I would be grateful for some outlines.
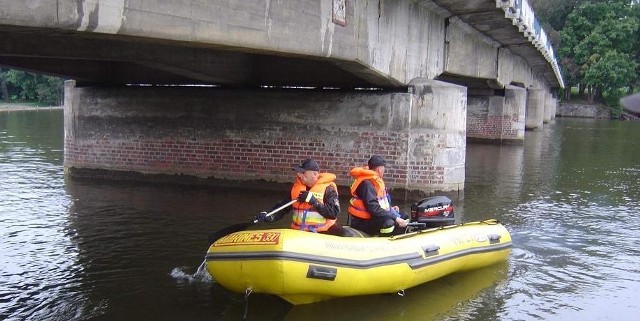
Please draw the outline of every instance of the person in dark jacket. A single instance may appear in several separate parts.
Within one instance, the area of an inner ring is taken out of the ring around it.
[[[390,205],[390,198],[386,189],[383,179],[386,163],[382,157],[374,154],[369,160],[366,167],[355,167],[349,173],[355,180],[351,187],[351,193],[352,197],[348,211],[351,216],[351,227],[362,231],[371,235],[386,235],[401,234],[408,223],[409,216],[399,212],[399,207]]]
[[[339,198],[335,181],[337,175],[330,173],[320,173],[319,166],[315,160],[309,158],[304,160],[301,164],[292,167],[296,173],[296,178],[292,186],[290,197],[274,205],[271,209],[275,209],[293,200],[297,200],[291,205],[286,207],[270,216],[266,216],[266,212],[262,212],[257,218],[260,221],[271,222],[281,219],[285,213],[292,213],[292,219],[291,228],[306,231],[342,236],[347,236],[347,231],[337,222],[337,218],[340,212]]]

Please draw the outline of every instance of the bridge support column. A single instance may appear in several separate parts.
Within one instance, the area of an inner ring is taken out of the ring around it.
[[[348,186],[353,180],[347,175],[351,167],[364,165],[371,154],[380,154],[388,160],[385,180],[390,188],[429,194],[436,191],[459,192],[464,186],[466,107],[466,88],[435,81],[419,81],[410,86],[410,92],[283,90],[233,90],[197,87],[122,87],[118,88],[78,87],[71,81],[66,83],[65,106],[65,170],[72,176],[106,176],[112,178],[157,181],[166,180],[190,183],[221,185],[242,182],[267,182],[292,183],[291,166],[307,157],[315,157],[323,170],[335,173],[341,186]]]
[[[535,88],[528,88],[527,92],[526,117],[525,128],[531,130],[541,129],[543,125],[545,102],[545,92],[543,89]]]
[[[465,172],[467,104],[467,88],[439,81],[423,79],[414,79],[410,84],[411,103],[407,129],[408,136],[407,161],[407,190],[424,190],[424,185],[432,187],[427,192],[442,191],[462,191],[464,187]]]
[[[546,91],[545,90],[544,99],[544,114],[543,123],[549,123],[552,117],[552,109],[553,104],[552,100],[553,98],[552,94]]]
[[[523,142],[525,129],[526,113],[527,92],[524,88],[508,85],[505,89],[505,110],[504,115],[509,120],[503,130],[503,140],[509,140],[521,143]]]
[[[469,96],[468,101],[467,126],[467,137],[471,140],[477,140],[498,141],[502,143],[516,143],[520,144],[524,141],[526,97],[526,90],[522,88],[514,86],[506,86],[504,96]]]

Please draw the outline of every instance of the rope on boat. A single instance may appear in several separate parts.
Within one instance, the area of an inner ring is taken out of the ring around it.
[[[248,313],[249,299],[250,294],[252,293],[252,289],[251,288],[247,288],[245,291],[244,300],[245,305],[244,307],[244,311],[242,319],[242,321],[246,321]]]
[[[205,269],[206,261],[206,257],[205,259],[200,265],[197,269],[195,273],[194,274],[194,275],[198,275]]]

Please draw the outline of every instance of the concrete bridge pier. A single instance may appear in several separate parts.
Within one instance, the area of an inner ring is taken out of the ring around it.
[[[409,94],[411,101],[410,111],[408,121],[409,125],[406,130],[409,135],[407,153],[407,171],[406,190],[432,193],[437,191],[461,193],[464,189],[465,169],[467,114],[467,88],[445,82],[425,79],[414,79],[410,84]]]
[[[503,95],[470,95],[468,99],[467,130],[467,136],[470,140],[491,141],[498,141],[501,143],[511,143],[522,144],[524,139],[525,122],[526,102],[527,93],[525,89],[515,86],[508,85],[505,89]],[[494,90],[488,90],[492,94]]]
[[[551,115],[550,115],[552,120],[556,118],[556,116],[558,105],[558,99],[554,96],[552,96],[551,103]]]
[[[526,118],[525,128],[528,130],[534,130],[541,129],[543,125],[545,109],[545,93],[544,89],[536,88],[528,88],[527,91]]]
[[[543,123],[549,123],[551,120],[554,113],[553,108],[553,97],[551,93],[546,91],[545,90],[544,109],[544,114]]]
[[[409,86],[409,92],[276,89],[227,89],[204,87],[129,86],[125,87],[75,87],[74,81],[67,81],[65,89],[65,170],[72,176],[99,176],[146,180],[168,180],[220,185],[241,182],[266,182],[289,183],[293,180],[291,165],[307,157],[316,158],[323,169],[337,174],[339,185],[347,186],[352,182],[347,172],[353,167],[365,164],[371,154],[379,154],[387,159],[386,181],[391,188],[428,194],[436,191],[458,192],[464,189],[466,109],[466,88],[433,80],[416,80]]]
[[[505,108],[502,116],[507,120],[503,129],[503,133],[502,140],[512,141],[513,142],[522,144],[524,139],[526,115],[526,111],[527,93],[526,89],[516,86],[509,85],[505,87]]]

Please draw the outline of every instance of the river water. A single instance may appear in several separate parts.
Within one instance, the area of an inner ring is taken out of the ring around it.
[[[407,290],[405,296],[380,295],[340,299],[308,305],[292,307],[275,297],[256,294],[249,297],[247,320],[637,320],[640,313],[640,200],[640,123],[567,119],[558,119],[540,131],[527,132],[524,146],[468,145],[465,198],[455,202],[458,220],[468,221],[497,218],[511,231],[514,247],[507,262],[471,272],[456,274]],[[246,311],[241,295],[225,292],[203,273],[195,273],[207,250],[207,235],[230,224],[243,222],[287,195],[287,190],[259,191],[65,178],[63,167],[63,119],[61,110],[5,112],[0,115],[0,320],[240,320]],[[399,205],[407,211],[411,201]]]

